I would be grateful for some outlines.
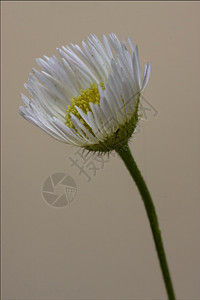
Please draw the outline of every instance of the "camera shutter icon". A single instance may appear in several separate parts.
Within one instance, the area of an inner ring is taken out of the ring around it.
[[[73,201],[75,197],[77,192],[77,188],[76,183],[73,178],[69,175],[65,173],[55,173],[46,178],[46,179],[43,185],[42,192],[44,198],[51,206],[58,207],[64,207],[66,206]]]

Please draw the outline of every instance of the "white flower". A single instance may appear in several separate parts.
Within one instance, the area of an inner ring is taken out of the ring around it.
[[[42,70],[41,73],[34,69],[25,86],[31,96],[31,101],[23,93],[21,96],[25,106],[20,106],[20,114],[26,119],[39,127],[57,140],[85,148],[89,150],[107,152],[125,144],[132,134],[136,126],[138,119],[138,107],[140,94],[147,84],[150,75],[151,67],[150,62],[145,65],[143,78],[141,78],[141,72],[138,54],[138,48],[134,46],[130,38],[128,40],[129,50],[125,41],[120,42],[115,34],[111,33],[108,40],[104,34],[102,44],[93,33],[87,39],[87,44],[82,41],[82,49],[77,45],[71,44],[71,48],[67,46],[57,50],[62,60],[59,60],[54,56],[50,58],[45,56],[44,59],[35,59]]]

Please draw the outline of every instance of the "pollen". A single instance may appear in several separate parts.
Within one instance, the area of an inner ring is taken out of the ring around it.
[[[90,84],[89,88],[85,89],[86,90],[81,89],[80,93],[77,97],[73,97],[71,100],[71,104],[67,106],[66,115],[65,117],[66,121],[65,123],[68,127],[76,129],[71,120],[71,115],[70,115],[72,112],[91,133],[91,130],[87,123],[84,120],[80,115],[74,106],[78,106],[85,113],[92,110],[91,109],[89,103],[91,102],[99,105],[100,103],[100,96],[98,88],[98,84],[93,83],[91,84]],[[104,89],[105,89],[104,84],[103,82],[100,82],[100,86]]]

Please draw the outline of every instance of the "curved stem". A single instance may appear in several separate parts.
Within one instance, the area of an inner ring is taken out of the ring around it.
[[[150,224],[155,244],[156,249],[158,256],[163,277],[169,300],[175,300],[175,294],[173,288],[172,282],[167,262],[164,248],[161,236],[161,231],[160,231],[157,217],[154,205],[149,191],[139,169],[138,168],[134,159],[131,153],[128,145],[116,150],[117,152],[124,162],[136,184],[138,188],[142,198],[146,211]]]

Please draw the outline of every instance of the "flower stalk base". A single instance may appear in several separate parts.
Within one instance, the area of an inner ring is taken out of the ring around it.
[[[119,155],[125,164],[130,173],[138,188],[144,204],[149,221],[158,257],[165,285],[169,300],[175,300],[175,295],[169,270],[166,257],[164,248],[161,236],[161,232],[159,228],[158,220],[153,202],[149,191],[139,169],[138,168],[134,159],[130,151],[128,144],[120,149],[116,150]]]

